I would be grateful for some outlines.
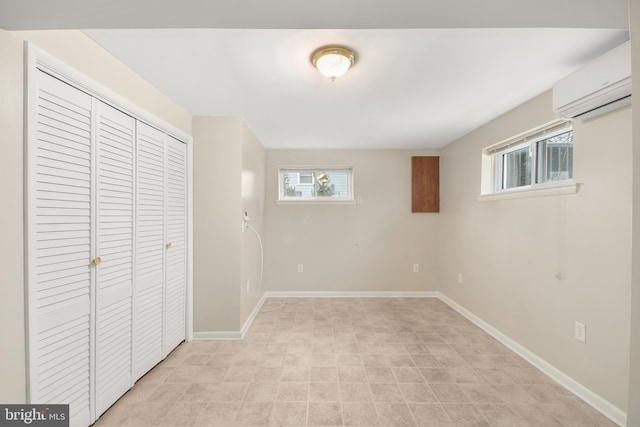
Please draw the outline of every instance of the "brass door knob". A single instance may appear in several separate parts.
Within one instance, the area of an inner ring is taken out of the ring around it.
[[[172,243],[171,242],[167,242],[169,243],[166,243],[166,248],[169,249],[172,247]]]
[[[92,260],[92,264],[96,265],[96,266],[100,264],[102,262],[100,257],[97,257]]]

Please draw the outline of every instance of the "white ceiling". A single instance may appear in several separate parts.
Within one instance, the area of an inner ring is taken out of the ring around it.
[[[626,28],[626,0],[544,0],[532,1],[500,0],[443,2],[432,0],[387,2],[380,0],[304,2],[297,0],[235,0],[188,0],[184,1],[150,0],[95,2],[88,0],[49,0],[44,8],[28,9],[37,0],[0,1],[0,28],[120,28],[84,30],[87,34],[115,56],[194,115],[242,115],[266,148],[416,148],[441,147],[551,87],[553,82],[629,37]],[[356,50],[357,64],[347,75],[331,83],[313,68],[309,59],[314,49],[330,42],[348,46]],[[148,14],[125,13],[147,4]],[[110,9],[119,10],[117,17]]]

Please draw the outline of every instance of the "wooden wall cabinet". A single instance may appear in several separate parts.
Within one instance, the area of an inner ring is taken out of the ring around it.
[[[419,213],[423,212],[430,213],[439,213],[439,156],[414,156],[412,159],[412,213]]]

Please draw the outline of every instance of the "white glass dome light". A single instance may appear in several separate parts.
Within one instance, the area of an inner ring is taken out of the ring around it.
[[[311,61],[321,74],[333,80],[344,75],[355,63],[355,57],[353,51],[343,47],[335,46],[328,46],[317,49],[312,55]]]

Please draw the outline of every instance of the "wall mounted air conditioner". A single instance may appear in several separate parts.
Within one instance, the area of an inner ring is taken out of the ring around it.
[[[578,119],[587,119],[631,104],[631,57],[630,42],[627,41],[555,83],[553,87],[553,108],[556,115],[561,118]]]

